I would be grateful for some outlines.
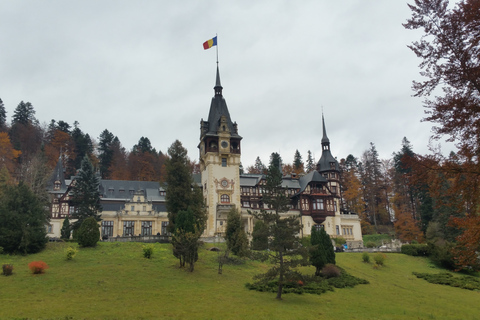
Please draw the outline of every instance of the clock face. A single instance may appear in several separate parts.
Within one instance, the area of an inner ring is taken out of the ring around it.
[[[228,181],[227,180],[223,180],[222,179],[221,184],[223,187],[227,187],[228,185]]]
[[[221,144],[222,148],[227,148],[228,146],[228,142],[226,141],[222,141]]]

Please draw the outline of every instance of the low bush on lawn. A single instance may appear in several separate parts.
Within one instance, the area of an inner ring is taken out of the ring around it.
[[[406,244],[401,246],[401,253],[412,256],[429,256],[430,254],[430,249],[428,245],[426,244]]]
[[[460,276],[458,277],[454,276],[450,273],[444,272],[436,274],[422,273],[412,272],[416,277],[424,279],[430,283],[435,284],[447,285],[449,286],[456,287],[464,289],[473,290],[480,290],[480,279],[470,276]]]
[[[45,270],[49,268],[49,267],[45,262],[41,261],[34,261],[30,263],[29,264],[28,266],[29,268],[33,274],[39,274],[44,273]]]
[[[353,287],[360,284],[366,284],[370,283],[366,280],[355,277],[349,274],[344,270],[336,266],[335,266],[340,272],[340,276],[328,278],[324,276],[316,276],[300,275],[301,279],[289,281],[286,282],[283,287],[283,293],[293,293],[300,294],[307,293],[319,295],[328,291],[332,291],[336,288],[342,288]],[[261,281],[261,280],[254,283],[247,283],[246,286],[248,289],[263,292],[269,292],[276,293],[278,289],[278,280],[270,281]]]
[[[3,264],[2,267],[2,274],[6,276],[12,275],[13,271],[13,264]]]

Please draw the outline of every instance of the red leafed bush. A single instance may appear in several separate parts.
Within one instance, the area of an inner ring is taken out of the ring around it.
[[[29,264],[28,266],[29,268],[33,274],[40,274],[44,272],[45,270],[49,268],[49,267],[45,262],[41,261],[34,261],[30,263]]]
[[[297,282],[299,286],[304,286],[304,282],[302,280],[298,280],[298,282]]]

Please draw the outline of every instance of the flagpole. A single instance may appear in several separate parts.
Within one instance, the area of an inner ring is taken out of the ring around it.
[[[216,50],[216,61],[217,59],[216,63],[217,61],[217,67],[219,62],[218,55],[218,34],[216,34],[217,41]]]

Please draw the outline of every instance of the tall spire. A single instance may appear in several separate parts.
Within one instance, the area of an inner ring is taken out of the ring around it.
[[[216,81],[216,83],[214,88],[215,96],[222,96],[222,91],[223,87],[221,85],[219,71],[218,61],[217,63]]]
[[[324,150],[326,145],[328,148],[330,143],[328,138],[327,136],[325,123],[324,118],[323,112],[322,114],[322,118],[323,132],[323,136],[321,142],[323,147]]]

